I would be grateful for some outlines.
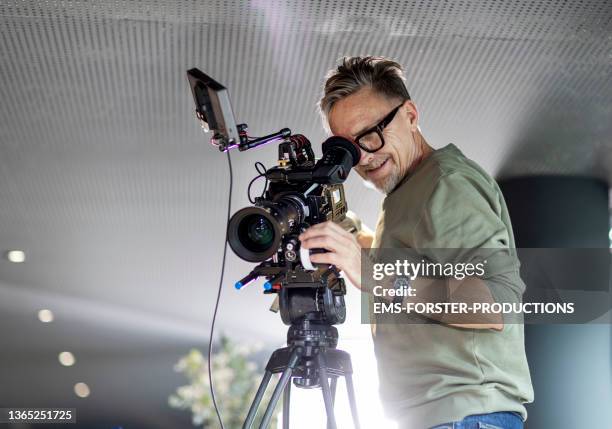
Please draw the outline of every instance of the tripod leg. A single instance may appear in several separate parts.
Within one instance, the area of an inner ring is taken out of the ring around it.
[[[249,410],[247,417],[243,426],[243,429],[251,429],[252,424],[267,387],[271,378],[272,373],[266,370],[264,376]]]
[[[317,359],[319,368],[319,379],[322,389],[326,412],[327,418],[327,425],[328,429],[336,429],[336,425],[333,407],[333,402],[330,387],[328,380],[326,363],[323,357],[321,352],[317,355]]]
[[[289,429],[290,415],[290,402],[291,386],[291,382],[289,381],[286,386],[284,391],[283,404],[283,429]]]
[[[349,373],[345,375],[346,384],[349,402],[352,416],[355,429],[360,429],[359,417],[358,417],[356,401],[353,382],[352,378],[352,374]]]
[[[336,392],[338,377],[332,377],[331,380],[330,385],[332,401],[332,404],[335,404],[335,400]]]
[[[272,373],[270,371],[266,371],[253,401],[249,410],[247,417],[243,426],[243,429],[251,429],[252,424],[267,387],[271,378]]]
[[[287,367],[283,372],[279,381],[276,386],[261,422],[260,429],[266,429],[268,426],[271,419],[275,407],[280,397],[280,396],[290,380],[293,370],[296,366],[299,359],[299,355],[302,350],[300,347],[296,347],[291,353]]]
[[[337,377],[331,377],[330,384],[331,396],[332,404],[332,408],[333,408],[335,404],[335,400],[337,383]],[[330,429],[330,423],[328,422],[327,428]]]

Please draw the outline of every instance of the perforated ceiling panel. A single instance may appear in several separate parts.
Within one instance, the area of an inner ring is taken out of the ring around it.
[[[493,174],[507,176],[531,173],[593,175],[612,180],[612,5],[606,0],[562,1],[201,1],[0,1],[0,247],[25,249],[28,263],[16,266],[0,261],[1,294],[26,293],[31,306],[44,305],[42,297],[73,297],[165,323],[200,330],[204,341],[219,270],[228,184],[225,157],[208,144],[193,116],[193,104],[184,73],[195,65],[229,87],[238,120],[248,123],[253,136],[288,127],[319,143],[325,137],[315,108],[325,73],[343,55],[372,54],[391,56],[405,65],[409,88],[420,109],[423,134],[434,148],[453,142]],[[255,288],[240,293],[225,291],[220,324],[230,333],[246,329],[282,342],[283,329],[277,316],[266,311],[268,300]],[[234,209],[247,205],[245,191],[255,159],[271,165],[276,151],[272,147],[234,155],[235,188]],[[349,205],[373,226],[381,195],[365,189],[355,176],[348,181]],[[248,271],[249,266],[230,255],[226,279],[228,285]],[[34,328],[23,335],[34,340],[41,333]],[[1,307],[14,307],[16,301],[2,300]],[[26,352],[16,341],[14,353]],[[40,347],[53,347],[43,340]]]

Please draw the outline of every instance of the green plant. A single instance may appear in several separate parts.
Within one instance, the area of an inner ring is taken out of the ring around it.
[[[262,347],[237,344],[233,343],[228,337],[222,336],[212,358],[212,369],[215,391],[215,397],[223,418],[223,422],[226,429],[240,429],[259,385],[263,371],[253,360],[253,354]],[[174,408],[191,410],[193,425],[209,428],[218,427],[218,423],[210,393],[210,386],[208,376],[208,361],[199,350],[192,349],[188,354],[181,358],[175,366],[175,371],[182,373],[188,378],[189,384],[177,388],[176,392],[169,397],[169,405]],[[268,388],[267,393],[262,402],[262,407],[268,403],[272,388]],[[274,418],[269,427],[276,429],[276,423]],[[261,407],[257,423],[263,411]]]

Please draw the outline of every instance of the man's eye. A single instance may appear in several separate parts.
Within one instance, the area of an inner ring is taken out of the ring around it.
[[[361,137],[359,141],[361,144],[365,146],[369,149],[375,150],[381,146],[381,142],[380,137],[378,133],[374,131],[371,132]]]

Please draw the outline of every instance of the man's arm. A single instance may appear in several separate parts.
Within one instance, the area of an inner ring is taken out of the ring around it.
[[[362,247],[358,238],[348,232],[333,222],[329,221],[313,226],[300,235],[301,246],[308,249],[313,248],[324,248],[329,252],[310,255],[313,263],[333,264],[346,275],[353,285],[364,292],[371,294],[372,290],[363,290],[371,288],[370,282],[362,282],[361,269]],[[465,302],[470,306],[473,302],[486,303],[491,303],[495,302],[488,287],[480,278],[470,277],[459,281],[440,279],[416,278],[412,285],[418,292],[415,297],[406,297],[404,302]],[[432,319],[458,328],[483,329],[492,329],[499,330],[503,329],[503,322],[499,314],[469,314],[470,319],[461,324],[456,321],[456,315],[436,314],[423,314]],[[364,244],[371,245],[371,240],[373,236],[366,233],[363,239]],[[443,297],[450,298],[445,301]]]
[[[416,292],[414,297],[404,297],[404,303],[435,303],[464,304],[473,309],[474,304],[492,304],[496,302],[487,284],[480,278],[473,276],[458,280],[453,278],[445,279],[416,278],[411,285]],[[473,329],[492,329],[500,331],[504,328],[502,314],[479,311],[475,312],[449,314],[442,313],[422,314],[431,319],[455,327]]]

